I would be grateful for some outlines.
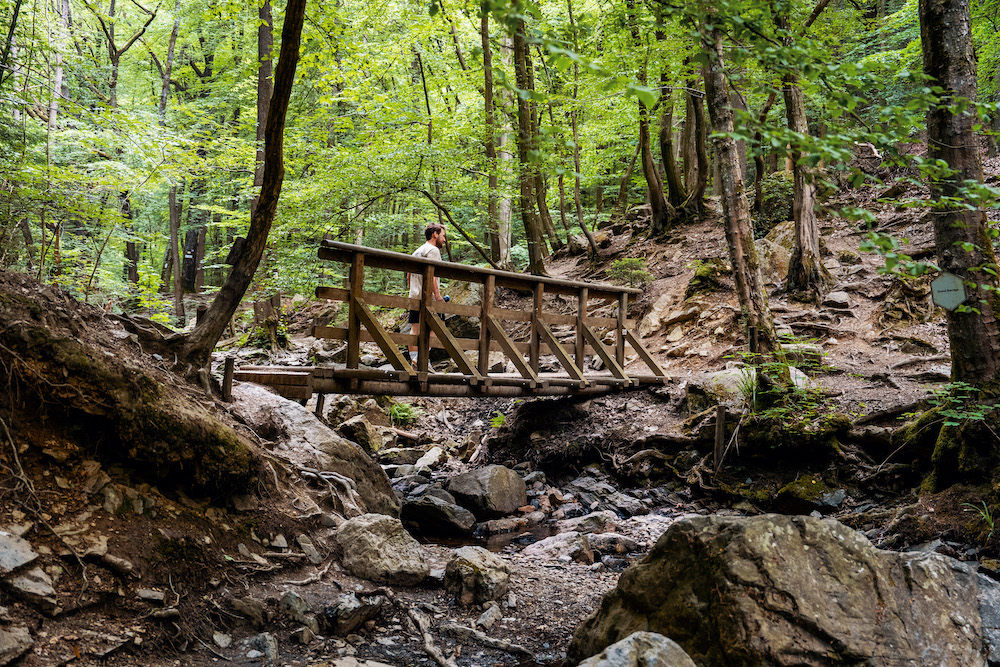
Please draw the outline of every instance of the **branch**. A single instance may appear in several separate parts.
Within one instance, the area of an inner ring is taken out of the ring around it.
[[[454,219],[447,208],[442,205],[430,192],[424,189],[418,189],[416,190],[427,197],[433,205],[445,215],[449,221],[459,232],[493,268],[499,270],[502,268],[496,264],[485,250],[472,238],[467,233]]]
[[[137,40],[142,37],[148,27],[155,18],[160,6],[159,3],[155,10],[151,13],[144,9],[133,0],[133,4],[150,14],[149,17],[139,32],[135,35],[119,50],[117,52],[118,57],[124,54],[135,42]]]

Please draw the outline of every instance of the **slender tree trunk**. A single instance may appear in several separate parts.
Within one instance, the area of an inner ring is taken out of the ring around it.
[[[636,163],[642,148],[641,142],[636,147],[625,172],[620,181],[619,191],[615,205],[620,215],[624,215],[628,202],[628,188]]]
[[[273,49],[273,18],[270,0],[264,0],[259,9],[258,38],[258,64],[256,114],[256,137],[257,147],[253,185],[259,188],[263,182],[264,160],[264,138],[269,107],[274,87],[272,78],[273,72],[273,64],[271,58],[271,53]],[[251,215],[259,201],[259,194],[251,201]]]
[[[545,271],[544,265],[545,243],[542,237],[541,224],[534,212],[533,171],[529,156],[532,144],[532,126],[528,102],[518,94],[517,99],[518,133],[517,139],[520,173],[520,201],[522,220],[528,245],[529,263],[529,272],[535,275],[543,275]],[[530,90],[527,68],[526,52],[527,48],[524,32],[525,28],[523,20],[516,20],[513,37],[513,53],[517,88],[521,90]]]
[[[703,213],[705,209],[705,203],[704,199],[710,170],[707,152],[708,130],[704,117],[704,98],[698,95],[692,97],[693,110],[695,126],[694,125],[695,154],[697,167],[695,185],[688,187],[690,202],[698,212]],[[694,86],[694,80],[690,85]]]
[[[804,153],[793,148],[791,155],[793,166],[793,217],[795,224],[795,239],[789,263],[786,289],[791,292],[803,292],[810,295],[818,303],[831,281],[832,277],[822,262],[819,241],[819,226],[815,210],[816,198],[816,188],[809,167],[803,163]],[[791,131],[805,138],[809,132],[806,116],[804,95],[794,71],[788,71],[783,78],[783,90],[788,126]],[[788,29],[787,17],[781,16],[776,19],[779,28]],[[791,46],[792,40],[788,38],[785,45]]]
[[[299,53],[302,28],[306,4],[306,0],[287,0],[279,58],[274,77],[274,91],[268,113],[265,135],[265,157],[264,178],[259,205],[252,215],[246,241],[236,259],[228,278],[216,296],[202,320],[184,341],[184,356],[199,367],[209,363],[211,353],[236,310],[252,280],[266,246],[269,232],[275,215],[284,174],[283,153],[283,131]]]
[[[964,382],[983,389],[994,399],[1000,391],[1000,327],[995,316],[1000,305],[996,291],[996,259],[986,225],[986,215],[981,208],[971,209],[946,202],[966,199],[963,190],[966,182],[981,183],[984,177],[974,127],[979,121],[973,109],[958,112],[952,107],[977,100],[976,61],[972,43],[968,0],[920,0],[919,9],[924,70],[944,92],[928,111],[927,124],[929,158],[946,162],[952,173],[931,181],[931,202],[943,202],[932,210],[938,260],[941,269],[959,276],[965,281],[968,305],[973,307],[964,312],[952,311],[947,314],[953,381]],[[975,267],[988,267],[989,272]]]
[[[548,240],[553,251],[559,250],[564,245],[557,233],[547,203],[547,185],[545,177],[537,163],[531,165],[533,191],[536,201],[539,222],[543,233]],[[540,125],[537,103],[529,98],[528,103],[530,126],[530,140],[531,150],[540,153],[539,135]],[[523,46],[527,86],[526,90],[532,91],[536,90],[533,60],[526,40]]]
[[[185,325],[185,314],[183,300],[183,277],[181,272],[180,249],[180,234],[181,208],[177,198],[177,186],[173,184],[170,188],[168,195],[170,246],[171,262],[174,266],[172,284],[172,288],[175,312],[177,323],[181,328]]]
[[[484,84],[483,89],[485,122],[484,139],[485,156],[488,179],[487,232],[493,261],[503,266],[500,260],[499,216],[498,211],[498,186],[496,140],[496,123],[493,99],[493,74],[492,51],[489,33],[489,4],[484,0],[481,6],[481,43],[483,54]],[[452,34],[456,41],[456,49],[458,49],[457,37],[454,32],[454,25],[452,25]]]
[[[708,58],[703,68],[707,104],[715,136],[713,141],[720,168],[721,195],[727,240],[738,299],[747,332],[750,351],[754,353],[772,353],[780,349],[768,304],[767,296],[762,279],[751,228],[749,207],[745,196],[742,172],[739,167],[736,142],[731,136],[734,129],[733,118],[726,78],[722,36],[717,17],[709,13],[700,29],[701,45]]]
[[[598,249],[596,242],[592,233],[585,223],[581,197],[581,164],[580,153],[581,149],[578,128],[578,117],[577,102],[579,95],[579,65],[574,61],[573,71],[574,75],[574,81],[572,97],[573,103],[570,117],[574,143],[573,157],[574,161],[574,202],[579,226],[586,237],[590,248],[591,255],[596,256]],[[574,49],[576,53],[580,53],[578,33],[573,13],[572,0],[567,0],[568,17],[573,38]]]
[[[687,198],[673,144],[673,117],[674,107],[673,92],[666,84],[665,77],[661,77],[661,86],[663,91],[661,99],[661,117],[659,135],[659,144],[667,185],[669,203],[676,208],[680,208]]]

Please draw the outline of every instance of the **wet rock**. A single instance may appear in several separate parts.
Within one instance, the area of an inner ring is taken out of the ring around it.
[[[382,439],[380,434],[367,418],[363,415],[357,415],[345,421],[336,428],[337,432],[348,440],[356,443],[365,449],[368,453],[375,453],[382,447]]]
[[[546,538],[528,546],[522,551],[523,555],[539,558],[567,562],[575,561],[588,565],[594,563],[594,554],[589,543],[588,536],[574,531],[570,531]]]
[[[501,598],[507,593],[510,581],[510,566],[503,558],[481,547],[468,546],[457,549],[445,567],[445,589],[463,605],[480,604]]]
[[[423,535],[449,536],[470,534],[476,524],[476,518],[470,511],[457,505],[428,494],[415,500],[404,502],[401,512],[401,519],[404,525],[414,532]]]
[[[511,517],[491,520],[479,523],[476,527],[474,533],[478,536],[496,535],[520,531],[526,528],[528,524],[527,518],[522,517]]]
[[[807,514],[816,511],[823,513],[828,513],[838,508],[846,498],[846,493],[844,489],[830,489],[822,478],[816,475],[804,475],[780,489],[777,494],[775,500],[779,512]]]
[[[600,501],[618,490],[602,477],[598,477],[590,474],[585,474],[573,480],[568,487],[571,492],[577,497],[584,508],[588,508],[600,503]]]
[[[628,517],[645,514],[649,509],[645,503],[639,499],[629,494],[620,491],[611,494],[604,499],[600,504],[609,507],[620,515]]]
[[[57,594],[54,588],[52,579],[45,571],[37,567],[12,576],[6,581],[13,593],[47,614],[55,614],[58,610]]]
[[[657,633],[647,632],[636,632],[608,647],[600,653],[581,662],[578,667],[645,667],[649,666],[664,667],[695,667],[695,664],[684,650],[674,641]]]
[[[588,535],[588,540],[591,547],[596,553],[603,555],[618,555],[635,552],[640,549],[639,543],[628,537],[615,533],[597,533]]]
[[[568,652],[571,661],[594,654],[640,627],[675,638],[698,664],[770,664],[829,665],[834,654],[837,664],[868,664],[891,646],[893,654],[915,664],[984,665],[977,576],[971,566],[934,554],[878,551],[865,537],[833,520],[798,516],[766,515],[748,518],[710,516],[683,519],[671,525],[647,556],[627,570],[599,607],[577,630]]]
[[[483,468],[455,476],[448,481],[446,488],[457,500],[461,505],[469,509],[480,519],[497,518],[514,512],[520,507],[527,504],[526,487],[524,481],[515,471],[500,465],[490,465]]]
[[[339,595],[333,603],[323,608],[323,615],[327,627],[334,634],[338,636],[346,636],[377,615],[386,599],[382,596],[365,596],[359,597],[353,593]]]
[[[9,573],[34,561],[38,556],[28,541],[6,530],[0,530],[0,575]]]
[[[34,641],[27,627],[21,626],[12,626],[10,627],[0,627],[0,666],[8,665],[27,653],[34,646]]]
[[[574,532],[583,534],[594,533],[607,533],[617,529],[618,517],[613,511],[603,510],[578,517],[558,521],[555,525],[559,533]]]
[[[398,519],[380,514],[367,514],[347,521],[337,530],[336,537],[343,553],[343,565],[356,576],[373,581],[396,585],[417,585],[428,576],[429,567],[417,542],[407,533]]]
[[[399,503],[389,484],[389,480],[378,464],[357,445],[341,436],[325,425],[309,410],[295,402],[275,395],[265,388],[248,383],[241,383],[233,389],[234,401],[232,410],[252,428],[259,432],[277,433],[277,454],[313,467],[318,460],[320,470],[337,473],[351,482],[355,494],[338,494],[336,512],[346,516],[353,516],[368,512],[377,512],[394,516],[398,515]]]

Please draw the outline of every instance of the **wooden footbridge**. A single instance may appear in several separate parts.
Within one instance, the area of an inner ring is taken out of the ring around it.
[[[319,258],[350,265],[346,287],[317,287],[316,297],[348,303],[347,326],[313,326],[314,337],[347,341],[346,363],[328,367],[245,366],[235,371],[235,379],[269,385],[286,397],[300,399],[333,393],[406,396],[425,395],[467,397],[506,396],[544,396],[601,393],[648,385],[664,384],[667,376],[634,334],[635,321],[627,318],[629,297],[641,292],[637,289],[572,281],[469,266],[326,240],[319,249]],[[419,299],[369,292],[364,287],[366,267],[422,275],[424,289]],[[482,285],[481,304],[471,305],[433,301],[430,287],[434,277]],[[418,334],[388,332],[371,311],[375,306],[420,311]],[[478,318],[480,324],[477,338],[456,338],[441,318],[447,314]],[[532,308],[523,310],[499,307],[494,301],[498,286],[532,295]],[[361,367],[362,343],[374,342],[391,365],[392,370]],[[430,366],[430,349],[444,349],[459,372],[437,373]],[[491,372],[490,352],[498,352],[515,367],[517,373]],[[645,374],[626,373],[626,349],[630,348],[645,365]],[[575,312],[556,312],[547,306],[546,295],[559,295],[562,304],[575,302]],[[563,369],[557,373],[540,371],[540,359],[547,349]],[[513,340],[503,323],[515,322],[514,328],[527,329],[527,340]],[[599,357],[605,369],[598,373],[585,371],[588,356]],[[415,367],[403,356],[400,348],[415,345],[418,351]]]

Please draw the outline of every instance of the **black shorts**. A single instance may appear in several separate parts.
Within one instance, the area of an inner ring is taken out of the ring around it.
[[[408,313],[409,313],[408,318],[408,323],[413,324],[418,324],[420,321],[420,310],[409,310]]]

